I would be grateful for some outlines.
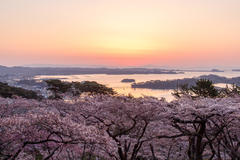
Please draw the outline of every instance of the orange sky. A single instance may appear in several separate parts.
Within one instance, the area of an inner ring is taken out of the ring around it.
[[[81,65],[133,66],[147,65],[166,66],[239,66],[240,52],[240,0],[234,0],[130,0],[34,0],[0,0],[0,64],[5,65],[48,64]]]

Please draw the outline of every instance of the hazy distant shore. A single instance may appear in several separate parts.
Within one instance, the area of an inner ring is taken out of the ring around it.
[[[137,68],[54,68],[46,67],[42,68],[28,67],[10,67],[0,66],[0,75],[9,74],[15,74],[36,75],[68,75],[87,74],[110,74],[114,75],[127,74],[179,74],[184,72],[170,70],[164,69],[157,69]]]
[[[205,75],[201,76],[192,78],[188,78],[171,80],[164,80],[166,81],[158,80],[153,80],[144,82],[134,83],[130,86],[133,88],[138,88],[155,89],[176,89],[182,85],[188,84],[190,86],[194,85],[198,79],[206,79],[210,80],[214,83],[217,84],[215,83],[233,84],[240,85],[240,77],[228,78],[220,76],[214,75]]]

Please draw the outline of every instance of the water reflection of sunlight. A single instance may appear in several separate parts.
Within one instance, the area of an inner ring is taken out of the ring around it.
[[[120,94],[127,95],[131,94],[135,97],[151,96],[159,98],[163,97],[167,99],[166,100],[170,101],[174,99],[172,95],[173,90],[155,90],[149,89],[135,88],[131,88],[131,83],[122,83],[121,80],[126,78],[135,79],[136,82],[143,82],[151,80],[166,80],[179,79],[197,77],[201,75],[205,75],[214,74],[221,76],[224,76],[229,78],[232,77],[236,77],[240,76],[240,72],[221,72],[217,73],[203,72],[186,72],[183,74],[150,74],[146,75],[142,74],[122,75],[116,75],[96,74],[74,75],[69,75],[63,76],[65,75],[57,76],[39,76],[35,77],[36,79],[53,78],[59,78],[65,81],[97,81],[97,82],[105,85],[112,88]],[[216,84],[217,87],[226,87],[226,84]]]

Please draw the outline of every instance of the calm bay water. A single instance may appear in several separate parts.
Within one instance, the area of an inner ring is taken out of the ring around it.
[[[172,90],[163,90],[141,89],[135,89],[131,88],[131,83],[122,83],[121,80],[126,78],[135,79],[137,83],[138,82],[143,82],[151,80],[168,80],[179,79],[197,77],[203,75],[215,74],[216,75],[227,77],[227,78],[238,77],[240,76],[240,72],[224,71],[226,72],[213,72],[215,73],[207,72],[186,72],[183,74],[141,74],[121,75],[117,75],[95,74],[76,75],[56,76],[43,76],[45,75],[34,77],[37,79],[41,79],[52,78],[57,79],[59,78],[65,81],[95,81],[99,83],[103,84],[109,87],[111,87],[120,94],[126,95],[130,94],[134,96],[134,97],[151,96],[159,98],[163,97],[167,99],[166,100],[170,101],[174,99],[174,97],[170,94],[174,91]],[[220,86],[222,85],[217,85]]]

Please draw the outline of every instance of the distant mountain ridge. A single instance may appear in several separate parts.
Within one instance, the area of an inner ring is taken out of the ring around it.
[[[9,67],[1,66],[0,69],[0,75],[9,74],[15,74],[20,75],[18,74],[30,76],[31,74],[32,76],[39,75],[65,75],[84,74],[110,74],[114,75],[123,74],[176,74],[181,73],[176,71],[163,69],[157,69],[137,68],[87,68],[73,67],[69,68],[59,67],[20,67],[22,66]]]

